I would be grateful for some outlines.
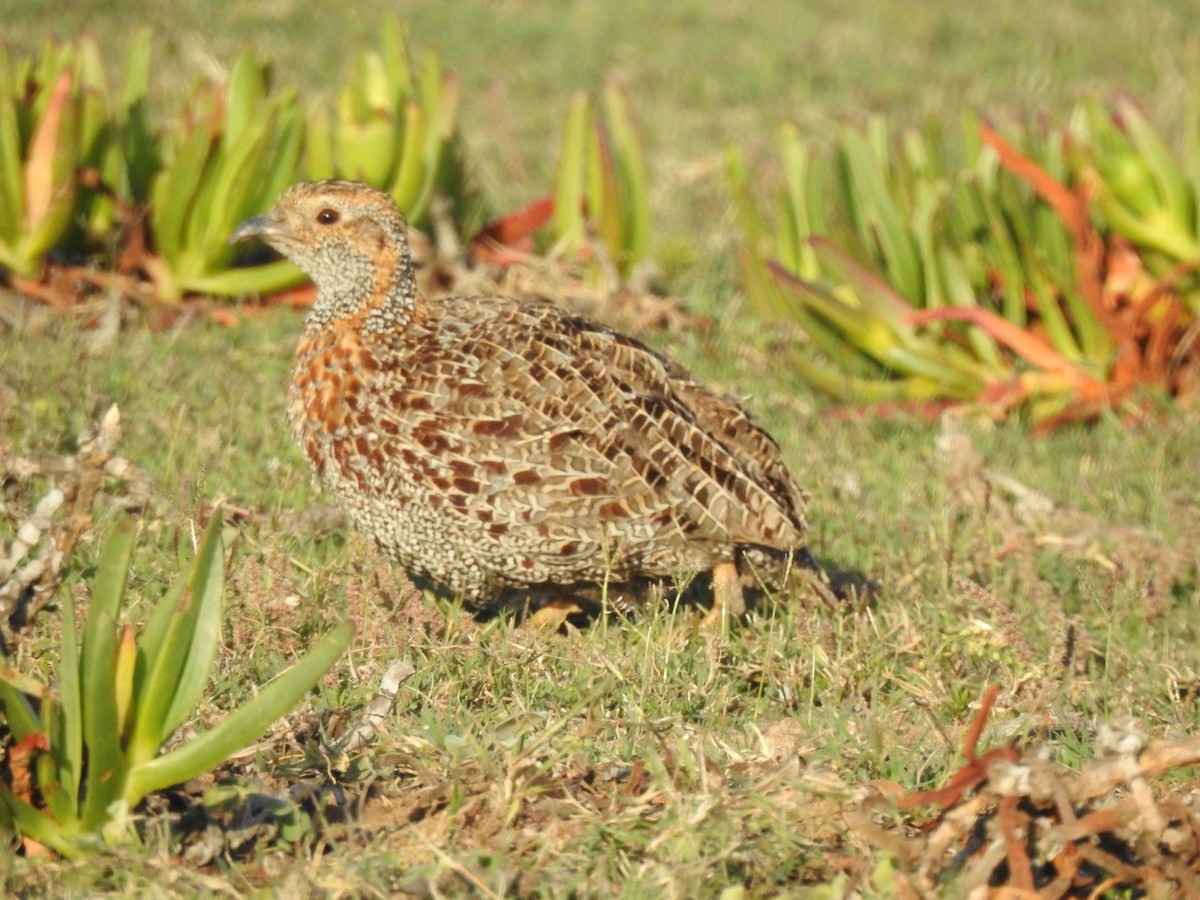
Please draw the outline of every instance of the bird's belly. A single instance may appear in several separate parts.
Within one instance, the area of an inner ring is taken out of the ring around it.
[[[409,481],[393,480],[377,490],[362,490],[358,479],[344,476],[339,466],[326,466],[321,481],[338,505],[345,510],[355,528],[374,540],[381,550],[409,571],[468,601],[488,602],[504,588],[562,584],[620,582],[638,578],[666,578],[710,567],[722,553],[717,547],[681,547],[658,540],[653,528],[625,528],[619,533],[607,533],[589,522],[572,531],[538,528],[537,524],[497,529],[456,507],[445,495],[421,489]]]

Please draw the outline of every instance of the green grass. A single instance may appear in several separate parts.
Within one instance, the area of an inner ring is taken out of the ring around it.
[[[1018,3],[978,13],[960,3],[672,4],[621,7],[583,3],[413,3],[405,6],[417,46],[435,47],[464,80],[463,126],[479,173],[500,209],[547,190],[566,95],[614,70],[628,81],[648,139],[660,245],[679,260],[671,285],[717,322],[714,331],[642,335],[721,389],[747,395],[813,497],[813,548],[822,561],[867,573],[884,587],[869,613],[834,612],[794,602],[755,618],[720,647],[697,637],[692,612],[661,610],[563,637],[487,622],[421,598],[362,540],[312,514],[323,502],[289,440],[282,412],[298,316],[276,311],[225,329],[200,320],[168,330],[132,327],[98,350],[90,332],[42,319],[0,333],[0,450],[36,457],[71,452],[74,438],[110,402],[121,406],[125,454],[155,486],[145,516],[155,535],[138,549],[135,584],[152,598],[177,569],[201,506],[219,498],[251,512],[234,544],[220,669],[199,719],[236,706],[342,614],[360,625],[353,648],[291,725],[225,773],[277,797],[299,782],[319,786],[333,766],[316,748],[375,691],[384,666],[401,656],[417,667],[381,740],[343,774],[344,803],[328,792],[307,809],[319,824],[282,832],[212,865],[189,865],[158,824],[141,851],[71,866],[0,855],[0,884],[29,893],[281,893],[342,896],[400,891],[532,895],[715,896],[728,885],[762,897],[835,878],[839,864],[869,852],[840,816],[848,791],[867,780],[894,782],[906,791],[939,786],[959,767],[962,735],[987,684],[1001,685],[1000,703],[981,744],[1047,745],[1068,766],[1091,759],[1095,723],[1132,712],[1159,738],[1194,732],[1200,691],[1200,603],[1193,549],[1200,538],[1200,473],[1193,461],[1200,425],[1187,413],[1134,430],[1112,420],[1035,439],[1019,422],[998,428],[966,417],[963,427],[983,465],[1054,501],[1039,518],[999,486],[938,458],[939,426],[905,417],[837,414],[773,364],[770,343],[745,316],[734,278],[735,234],[719,163],[730,140],[768,156],[777,121],[791,116],[810,128],[880,110],[905,121],[971,104],[993,111],[1065,111],[1078,95],[1127,89],[1170,131],[1182,96],[1187,45],[1200,31],[1186,4],[1130,3],[1111,13],[1089,3]],[[159,35],[162,98],[181,91],[206,59],[226,64],[247,41],[278,62],[278,76],[315,90],[337,76],[383,3],[365,2],[337,29],[282,0],[210,10],[169,5],[68,5],[55,16],[63,33],[87,25],[111,48],[132,21],[150,21]],[[44,5],[16,0],[3,13],[4,37],[20,49],[41,40]],[[55,616],[45,613],[15,659],[25,669],[47,669]],[[0,485],[0,500],[16,509],[36,499],[43,482]],[[85,541],[70,564],[73,579],[87,577],[96,545]],[[119,502],[98,509],[99,524],[115,521]]]

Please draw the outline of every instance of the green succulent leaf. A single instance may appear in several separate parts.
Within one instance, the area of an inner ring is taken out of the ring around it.
[[[802,141],[798,130],[794,125],[788,124],[781,129],[780,146],[786,187],[781,198],[780,236],[776,244],[776,251],[783,265],[804,279],[815,280],[819,275],[819,265],[808,239],[825,231],[826,218],[818,213],[820,202],[809,189],[813,165],[814,155]]]
[[[343,652],[353,634],[350,625],[343,622],[319,641],[316,646],[297,663],[269,684],[254,698],[244,704],[213,728],[179,748],[140,765],[131,771],[127,797],[137,797],[185,781],[215,766],[256,739],[275,721],[283,715],[313,686]]]
[[[1143,161],[1167,217],[1182,234],[1192,233],[1195,213],[1195,202],[1185,174],[1154,129],[1139,106],[1129,96],[1119,95],[1115,102],[1115,111],[1130,138],[1137,158]]]
[[[413,94],[414,84],[408,53],[408,29],[396,16],[390,15],[383,19],[380,35],[383,71],[383,83],[393,91],[397,99],[409,97]]]
[[[125,776],[125,762],[122,756],[118,724],[115,676],[117,636],[117,617],[123,595],[136,536],[136,524],[126,521],[117,526],[109,537],[101,554],[84,631],[80,668],[83,742],[88,746],[88,762],[84,805],[81,818],[84,830],[96,830],[106,817],[109,804],[117,797]]]
[[[153,181],[150,191],[150,219],[156,251],[166,260],[177,259],[185,251],[186,227],[196,192],[201,182],[218,137],[213,109],[201,108],[198,117],[186,123],[175,137],[172,157]]]
[[[591,102],[586,92],[578,92],[571,98],[561,138],[555,195],[554,230],[558,242],[561,246],[572,247],[581,246],[586,234],[584,213],[582,203],[585,193],[587,139],[591,125]]]
[[[403,138],[395,182],[391,192],[398,205],[406,214],[410,222],[422,221],[427,210],[424,204],[432,197],[422,196],[425,185],[434,183],[427,179],[426,167],[427,157],[425,149],[430,129],[430,125],[420,104],[410,100],[405,106],[404,115]]]
[[[649,251],[650,226],[649,186],[643,147],[628,94],[620,83],[610,80],[605,86],[602,96],[606,124],[618,177],[619,202],[617,210],[620,217],[621,247],[616,255],[623,274],[627,274],[634,264],[646,257]]]
[[[64,604],[61,642],[62,652],[58,677],[58,695],[55,711],[56,726],[50,740],[51,756],[55,764],[60,799],[54,815],[61,821],[69,821],[78,817],[79,792],[83,770],[83,703],[80,680],[80,659],[77,641],[77,627],[75,605],[72,599]]]
[[[7,810],[17,831],[50,848],[64,857],[71,858],[83,855],[86,851],[80,844],[79,837],[70,823],[63,823],[24,800],[15,796],[6,787],[0,787],[0,802]]]
[[[600,238],[611,259],[615,261],[620,253],[622,238],[617,178],[612,152],[607,133],[601,121],[597,120],[591,123],[591,141],[585,141],[584,180],[585,216]]]
[[[852,213],[860,235],[867,247],[877,243],[892,282],[904,297],[913,300],[922,296],[923,288],[919,258],[912,236],[904,222],[903,214],[890,193],[881,169],[879,148],[871,148],[871,143],[856,131],[847,129],[838,145],[845,169],[845,179],[849,189]]]
[[[13,100],[5,92],[0,92],[0,251],[5,253],[0,262],[10,267],[15,267],[15,257],[13,253],[13,246],[20,232],[23,217],[24,197],[22,173],[21,142],[17,112]]]
[[[332,118],[328,109],[323,103],[314,107],[310,113],[304,138],[304,151],[305,169],[308,179],[315,180],[332,178],[336,172],[333,146],[334,142]]]
[[[134,767],[154,757],[161,743],[169,737],[191,711],[204,688],[218,644],[223,576],[220,515],[214,515],[197,551],[182,591],[170,591],[152,615],[143,640],[139,663],[142,668],[142,677],[136,680],[137,701],[129,747],[129,764]]]
[[[282,260],[249,267],[233,267],[213,273],[189,277],[186,282],[188,289],[198,294],[229,297],[274,294],[302,283],[306,276],[291,261]]]
[[[92,597],[83,631],[81,651],[77,650],[73,604],[65,606],[58,692],[47,689],[6,668],[0,670],[0,706],[14,740],[41,736],[30,757],[46,812],[0,783],[0,823],[69,857],[136,840],[132,813],[147,793],[198,776],[256,738],[317,682],[348,644],[352,629],[344,623],[320,640],[310,653],[212,730],[160,757],[161,745],[192,712],[208,680],[218,641],[224,573],[220,515],[216,514],[207,529],[185,575],[177,579],[150,614],[140,639],[129,626],[117,627],[137,529],[130,520],[113,529],[104,545],[92,586]],[[129,710],[128,741],[121,739],[121,707]],[[31,702],[28,690],[40,697],[40,709]]]
[[[26,692],[29,685],[15,671],[3,666],[0,670],[0,705],[4,710],[7,724],[15,739],[19,742],[32,734],[43,731],[43,727],[39,713]]]
[[[259,121],[266,96],[266,77],[265,68],[259,64],[248,49],[239,55],[232,68],[224,90],[225,102],[224,126],[221,138],[222,150],[227,153],[240,144],[248,141],[249,136]]]

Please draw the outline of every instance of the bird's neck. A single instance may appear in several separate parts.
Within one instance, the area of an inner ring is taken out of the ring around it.
[[[359,308],[357,330],[364,334],[393,332],[406,327],[423,309],[423,302],[418,292],[413,267],[409,259],[403,258],[387,272],[387,277],[380,280],[369,296],[364,299]]]
[[[382,258],[363,260],[363,265],[351,265],[343,268],[335,280],[325,279],[318,283],[317,299],[306,320],[306,328],[311,331],[320,331],[337,326],[348,327],[362,334],[394,332],[404,328],[424,311],[424,302],[418,292],[413,266],[406,254],[397,254],[391,259],[381,253]]]

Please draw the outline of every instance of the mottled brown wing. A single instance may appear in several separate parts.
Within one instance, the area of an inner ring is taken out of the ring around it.
[[[770,435],[756,424],[750,415],[733,400],[715,394],[691,378],[690,374],[681,369],[681,377],[675,380],[676,393],[692,412],[699,423],[737,453],[756,482],[769,489],[776,501],[788,512],[800,528],[807,528],[804,512],[811,497],[794,479],[783,459],[778,445]]]
[[[488,298],[432,302],[429,316],[406,332],[388,356],[405,377],[383,376],[391,388],[386,409],[375,412],[382,428],[392,431],[398,450],[381,458],[395,460],[398,476],[414,472],[463,511],[501,532],[509,528],[533,529],[549,540],[618,541],[631,551],[662,555],[669,546],[679,550],[680,566],[711,553],[703,547],[756,544],[788,550],[802,545],[804,525],[797,503],[772,478],[777,457],[763,450],[757,431],[739,411],[689,381],[675,385],[666,361],[640,344],[582,320],[566,317],[556,308]],[[719,421],[727,438],[709,427]]]
[[[799,530],[807,529],[804,513],[810,496],[795,481],[783,460],[778,445],[770,435],[756,424],[737,399],[716,394],[695,379],[687,369],[671,360],[659,356],[636,342],[596,326],[581,329],[581,339],[591,352],[603,352],[604,343],[615,340],[632,345],[627,353],[613,354],[616,376],[637,379],[646,369],[647,354],[653,356],[664,368],[671,395],[683,405],[692,419],[708,434],[735,455],[739,461],[743,475],[768,492]]]

